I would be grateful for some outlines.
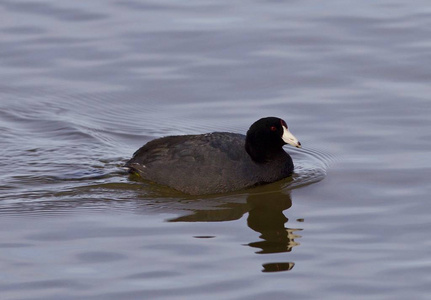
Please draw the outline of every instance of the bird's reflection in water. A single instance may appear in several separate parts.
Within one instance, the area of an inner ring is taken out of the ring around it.
[[[188,215],[169,220],[173,222],[211,222],[235,220],[241,218],[244,214],[248,212],[247,224],[253,230],[260,233],[260,240],[247,244],[248,246],[259,249],[256,253],[263,254],[290,252],[294,247],[300,244],[294,240],[302,237],[296,233],[303,229],[295,228],[286,228],[285,225],[288,221],[283,211],[289,209],[292,205],[290,191],[275,190],[257,193],[248,194],[246,200],[238,201],[237,197],[230,198],[230,201],[226,198],[214,208],[214,202],[208,206],[200,202],[201,208],[195,208],[190,210],[194,213]],[[292,270],[294,262],[263,263],[263,272],[275,272]]]
[[[292,203],[290,194],[276,193],[266,194],[264,198],[259,195],[253,195],[248,197],[247,202],[251,207],[247,221],[249,227],[260,234],[261,241],[253,242],[248,244],[249,246],[261,249],[257,253],[265,254],[266,253],[271,253],[290,252],[294,246],[300,245],[294,239],[302,237],[294,233],[302,229],[285,228],[285,224],[288,220],[283,213],[283,211],[291,207]]]
[[[263,267],[262,273],[263,272],[276,272],[287,271],[291,270],[294,266],[295,264],[292,262],[282,262],[278,263],[267,263],[262,265]]]

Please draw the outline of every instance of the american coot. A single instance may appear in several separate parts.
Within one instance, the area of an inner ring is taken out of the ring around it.
[[[288,144],[300,148],[301,144],[288,130],[286,123],[282,119],[274,117],[266,117],[253,123],[245,136],[241,134],[222,132],[217,132],[197,135],[169,136],[150,141],[134,153],[133,157],[125,165],[132,173],[136,173],[144,179],[170,187],[188,194],[196,195],[222,193],[237,190],[256,185],[274,182],[291,175],[294,167],[291,157],[283,150],[282,146]]]

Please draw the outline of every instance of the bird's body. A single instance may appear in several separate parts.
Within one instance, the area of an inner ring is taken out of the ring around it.
[[[224,132],[219,132],[197,135],[171,136],[157,139],[149,142],[139,149],[126,164],[132,171],[137,173],[144,179],[174,188],[185,193],[195,195],[206,194],[223,193],[243,189],[251,186],[278,181],[292,174],[294,166],[291,158],[282,148],[283,142],[278,142],[271,147],[271,141],[266,141],[265,145],[258,147],[254,147],[256,143],[251,136],[255,131],[251,127],[247,136],[240,134]],[[268,153],[260,151],[263,146],[268,146],[270,150]],[[277,130],[282,129],[283,125],[279,120]],[[282,134],[278,133],[277,137],[281,140]]]

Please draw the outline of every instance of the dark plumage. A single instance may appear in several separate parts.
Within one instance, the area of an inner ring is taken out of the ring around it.
[[[293,135],[288,131],[286,123],[281,119],[272,117],[257,120],[249,129],[246,136],[234,133],[219,132],[197,135],[170,136],[150,141],[134,153],[133,157],[124,165],[130,168],[131,172],[137,173],[144,179],[158,183],[192,195],[221,193],[238,190],[256,185],[274,182],[291,175],[294,167],[291,157],[281,147],[287,143],[297,147],[302,146]]]

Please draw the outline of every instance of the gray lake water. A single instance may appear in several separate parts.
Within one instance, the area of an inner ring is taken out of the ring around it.
[[[431,299],[431,203],[430,199],[431,155],[431,4],[426,0],[412,2],[397,0],[367,1],[182,1],[94,0],[90,1],[28,0],[0,0],[0,291],[1,299],[348,299]],[[296,165],[294,177],[272,184],[225,195],[193,197],[129,177],[122,166],[138,148],[148,141],[161,136],[222,131],[244,133],[255,120],[268,115],[282,117],[304,146],[302,150],[286,146]]]

